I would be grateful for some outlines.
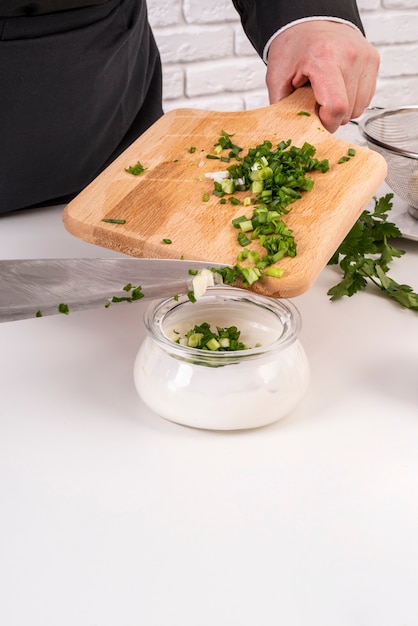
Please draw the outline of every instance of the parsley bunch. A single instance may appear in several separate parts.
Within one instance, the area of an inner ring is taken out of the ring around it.
[[[418,295],[410,286],[398,283],[388,275],[390,264],[394,258],[400,258],[405,252],[390,244],[388,240],[401,237],[402,233],[396,225],[388,221],[388,212],[392,206],[393,194],[388,194],[379,199],[374,198],[375,208],[371,211],[365,210],[361,215],[339,247],[331,258],[328,264],[339,264],[343,274],[341,282],[331,288],[328,293],[333,301],[345,296],[351,296],[367,287],[368,280],[380,288],[384,295],[397,302],[403,307],[418,311]]]

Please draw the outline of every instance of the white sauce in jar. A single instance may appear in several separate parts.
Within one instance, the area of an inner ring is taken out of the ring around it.
[[[175,422],[195,427],[225,430],[257,427],[274,422],[288,414],[299,402],[306,392],[309,384],[309,367],[305,353],[297,338],[300,327],[300,319],[296,308],[288,302],[274,300],[229,287],[214,287],[196,303],[185,300],[165,302],[149,307],[145,318],[148,334],[137,355],[134,370],[134,381],[139,394],[145,404],[160,416]],[[241,333],[240,339],[248,346],[259,346],[248,350],[219,353],[190,348],[174,343],[178,331],[183,334],[202,322],[221,327],[237,326]]]

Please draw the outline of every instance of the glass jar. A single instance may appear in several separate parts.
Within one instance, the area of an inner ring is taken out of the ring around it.
[[[222,286],[208,289],[203,297],[192,303],[187,296],[151,303],[145,312],[144,319],[147,335],[138,352],[134,367],[134,382],[139,395],[147,406],[158,415],[177,423],[198,428],[224,430],[253,428],[273,423],[290,413],[306,393],[309,382],[309,367],[305,353],[298,339],[301,323],[299,311],[290,301],[272,299],[241,289]],[[184,335],[197,324],[208,322],[212,328],[236,326],[241,332],[240,340],[250,349],[220,352],[188,347],[174,342],[179,334]]]

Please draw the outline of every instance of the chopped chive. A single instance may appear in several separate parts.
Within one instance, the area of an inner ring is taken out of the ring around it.
[[[116,224],[125,224],[127,220],[123,219],[105,218],[104,218],[100,221],[104,222]]]
[[[171,244],[172,242],[172,240],[168,238],[165,238],[162,240],[164,244]]]

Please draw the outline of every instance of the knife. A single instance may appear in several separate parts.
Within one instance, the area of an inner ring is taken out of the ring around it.
[[[186,293],[191,289],[192,276],[190,270],[200,271],[206,268],[222,269],[227,266],[201,261],[137,258],[52,258],[48,259],[22,259],[0,260],[0,322],[10,321],[76,311],[109,305],[113,298],[121,298],[131,300],[138,299],[138,290],[134,291],[136,287],[141,287],[140,293],[147,298],[164,298]]]

